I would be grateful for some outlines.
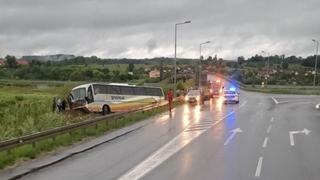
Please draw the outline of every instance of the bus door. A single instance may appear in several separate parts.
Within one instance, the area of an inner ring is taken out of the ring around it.
[[[89,86],[87,92],[86,101],[89,103],[87,104],[94,102],[94,99],[92,86]]]

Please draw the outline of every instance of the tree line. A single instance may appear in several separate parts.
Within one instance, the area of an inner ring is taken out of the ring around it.
[[[279,65],[281,68],[286,69],[288,68],[289,64],[295,64],[300,65],[306,67],[314,67],[315,65],[315,63],[316,55],[310,56],[304,58],[302,57],[290,56],[286,57],[285,55],[273,55],[268,57],[259,55],[256,55],[246,59],[242,56],[238,57],[237,60],[237,61],[239,65],[243,65],[251,67],[255,67],[260,68],[265,66],[269,58],[269,62],[270,66],[277,65]],[[319,55],[318,58],[319,60]]]

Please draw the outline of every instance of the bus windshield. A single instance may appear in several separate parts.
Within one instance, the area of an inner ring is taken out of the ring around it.
[[[71,92],[73,100],[78,100],[85,99],[86,95],[86,89],[84,88],[78,88],[80,89],[75,89]]]

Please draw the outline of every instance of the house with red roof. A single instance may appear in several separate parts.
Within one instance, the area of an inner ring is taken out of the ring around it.
[[[17,65],[20,66],[28,66],[30,64],[29,61],[21,59],[17,61]]]

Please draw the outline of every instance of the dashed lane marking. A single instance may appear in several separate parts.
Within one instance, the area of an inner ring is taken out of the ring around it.
[[[271,131],[272,125],[269,125],[267,129],[267,133],[268,135]]]
[[[271,124],[274,120],[273,116],[270,120]]]
[[[267,147],[268,139],[268,137],[265,137],[262,147],[265,148]]]
[[[255,177],[258,177],[256,178],[260,177],[262,166],[263,161],[263,157],[259,157],[258,163],[256,168]]]
[[[271,97],[272,99],[275,103],[275,104],[279,104],[279,102],[273,97]]]
[[[210,129],[207,127],[201,127],[203,128],[200,127],[198,128],[190,128],[185,130],[185,132],[196,131]]]

